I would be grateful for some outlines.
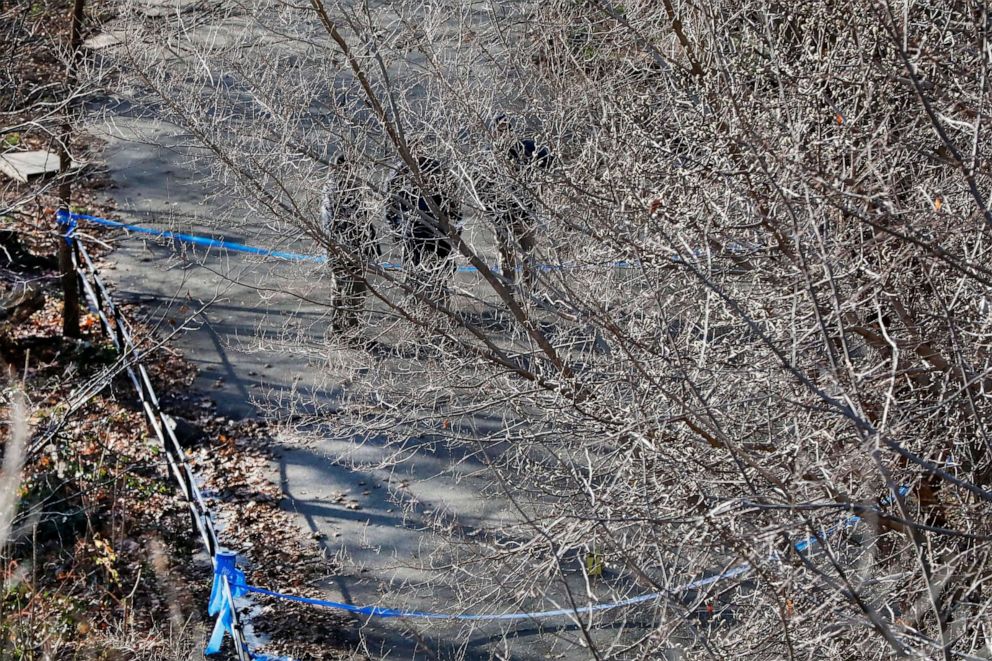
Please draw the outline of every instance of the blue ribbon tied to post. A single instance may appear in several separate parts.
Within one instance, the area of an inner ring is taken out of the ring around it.
[[[232,599],[244,595],[246,582],[244,572],[237,567],[237,556],[233,553],[219,551],[215,557],[215,568],[208,608],[209,615],[217,617],[214,629],[204,652],[208,655],[219,653],[226,633],[234,634],[233,630],[234,614],[235,605]]]

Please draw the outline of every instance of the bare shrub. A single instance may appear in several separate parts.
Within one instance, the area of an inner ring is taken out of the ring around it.
[[[451,608],[471,608],[479,597],[513,608],[543,594],[569,606],[679,587],[701,576],[749,564],[748,574],[663,598],[638,610],[647,630],[622,615],[576,614],[586,644],[597,657],[629,657],[677,647],[722,658],[942,656],[988,655],[988,575],[992,457],[988,430],[991,322],[988,189],[986,11],[963,3],[630,2],[331,4],[315,0],[305,7],[259,1],[211,9],[224,34],[175,18],[132,17],[131,40],[118,54],[169,119],[187,129],[207,151],[200,154],[237,205],[217,221],[287,245],[318,245],[371,288],[363,325],[303,349],[317,356],[348,343],[350,376],[344,398],[306,421],[342,437],[388,436],[400,462],[416,443],[434,443],[486,462],[497,488],[518,507],[519,526],[452,545],[432,561],[459,573]],[[459,264],[477,269],[451,278],[445,296],[428,295],[412,275],[370,265],[321,230],[317,202],[327,162],[335,151],[363,164],[363,207],[382,228],[394,171],[406,167],[426,200],[423,215],[453,246]],[[494,196],[526,195],[538,222],[534,262],[545,265],[532,287],[494,270],[497,227],[485,203]],[[521,176],[501,151],[494,118],[511,114],[516,134],[547,147],[557,164],[534,178]],[[464,228],[431,195],[417,165],[420,157],[436,158],[460,181]],[[278,286],[307,300],[307,281]],[[601,556],[609,580],[587,575]],[[439,513],[438,529],[460,531]],[[608,636],[591,630],[611,617]]]

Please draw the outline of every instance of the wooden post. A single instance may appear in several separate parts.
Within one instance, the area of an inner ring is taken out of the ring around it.
[[[84,0],[73,0],[72,17],[70,29],[70,53],[66,71],[65,102],[64,118],[58,143],[60,185],[59,190],[60,205],[66,212],[70,211],[72,184],[69,172],[71,165],[71,155],[69,151],[69,144],[72,135],[71,110],[74,103],[72,96],[76,90],[78,62],[80,55],[82,21],[84,16]],[[59,266],[64,300],[63,317],[63,336],[75,338],[80,337],[80,298],[78,281],[73,265],[71,244],[59,235],[58,244]]]

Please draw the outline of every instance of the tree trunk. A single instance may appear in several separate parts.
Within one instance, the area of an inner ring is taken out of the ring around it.
[[[69,173],[71,162],[69,143],[72,135],[71,112],[74,102],[71,97],[75,92],[77,77],[77,69],[80,52],[81,32],[85,0],[74,0],[73,5],[70,32],[70,54],[66,72],[66,101],[65,114],[58,146],[61,182],[59,188],[60,207],[66,211],[70,210],[72,182]],[[73,267],[71,249],[69,244],[61,235],[58,239],[59,263],[64,300],[63,319],[63,336],[76,338],[80,337],[80,298],[78,281]]]

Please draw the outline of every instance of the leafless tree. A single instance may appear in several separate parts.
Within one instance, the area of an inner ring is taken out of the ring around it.
[[[100,72],[92,58],[85,58],[82,46],[86,25],[85,0],[79,0],[66,7],[50,7],[45,1],[10,3],[0,7],[0,154],[18,158],[27,150],[50,155],[54,172],[24,174],[28,172],[23,166],[18,167],[26,181],[4,175],[0,181],[0,217],[34,222],[46,206],[68,209],[77,199],[73,199],[73,183],[80,173],[82,144],[75,126],[82,100],[99,86]],[[60,238],[52,240],[59,253],[64,302],[63,334],[68,337],[79,338],[79,294],[67,243]],[[17,248],[12,242],[14,237],[4,240],[6,249]]]
[[[459,606],[471,607],[478,594],[512,609],[536,595],[557,594],[565,606],[658,591],[667,595],[635,611],[575,615],[588,653],[596,658],[650,656],[667,647],[716,658],[987,658],[990,652],[989,559],[992,446],[989,434],[992,322],[988,139],[989,15],[984,4],[958,1],[744,2],[336,3],[233,2],[153,20],[134,14],[118,61],[205,150],[200,155],[239,203],[219,224],[241,223],[246,210],[266,224],[259,234],[322,248],[369,287],[363,324],[328,337],[329,346],[357,346],[346,393],[332,414],[312,416],[341,436],[387,435],[401,458],[409,440],[426,437],[476,455],[519,509],[520,525],[499,534],[467,536],[430,561],[457,569]],[[320,187],[331,153],[347,153],[365,182],[362,204],[380,225],[393,196],[388,183],[397,169],[406,169],[425,202],[420,216],[447,240],[464,268],[441,297],[418,285],[417,274],[377,266],[323,231],[318,216]],[[495,268],[497,225],[485,200],[524,195],[539,224],[529,258],[542,265],[529,287]],[[500,149],[495,117],[513,116],[520,132],[555,154],[555,167],[523,176]],[[460,183],[464,227],[434,198],[419,163],[436,158]],[[745,564],[750,571],[685,592],[679,585]],[[597,578],[598,557],[607,561],[610,579]],[[308,285],[280,286],[305,299]]]

